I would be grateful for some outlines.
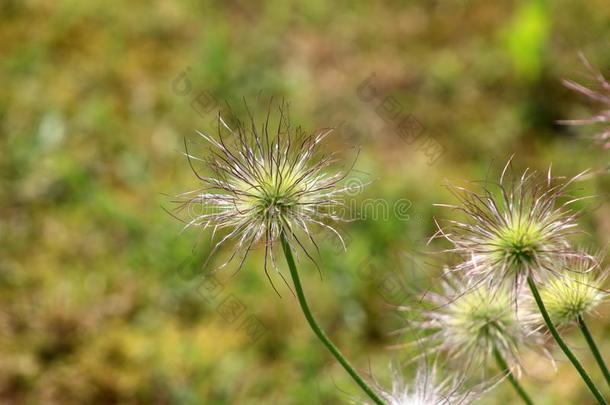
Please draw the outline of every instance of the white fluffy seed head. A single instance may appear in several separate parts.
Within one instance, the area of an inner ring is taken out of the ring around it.
[[[596,308],[607,299],[608,293],[603,288],[604,281],[607,277],[609,269],[601,267],[599,259],[583,252],[581,256],[568,259],[565,272],[550,279],[540,290],[540,295],[551,318],[557,325],[564,325],[574,322],[579,318],[595,312]],[[536,304],[530,301],[532,307]],[[543,320],[537,319],[540,324]]]
[[[236,257],[240,257],[240,267],[249,251],[261,241],[265,246],[265,272],[269,257],[274,265],[273,248],[283,232],[290,244],[300,248],[309,256],[304,244],[308,242],[315,245],[314,232],[321,229],[331,232],[343,243],[340,234],[333,228],[333,223],[342,219],[341,215],[345,205],[340,198],[347,188],[342,185],[347,173],[331,171],[330,167],[334,162],[334,155],[326,155],[318,151],[320,143],[333,130],[325,129],[311,135],[305,133],[300,127],[294,129],[289,121],[287,104],[282,103],[273,129],[269,112],[264,123],[259,128],[251,115],[248,125],[236,119],[230,126],[224,118],[219,116],[218,133],[216,137],[198,132],[211,148],[206,159],[198,158],[186,153],[193,170],[203,186],[176,196],[177,211],[188,215],[185,228],[192,227],[211,228],[214,234],[224,232],[215,245],[210,256],[223,244],[233,242],[234,252],[221,267],[227,264]],[[204,161],[212,173],[210,177],[200,176],[193,166],[193,161]]]
[[[417,369],[415,377],[412,381],[408,382],[395,364],[392,368],[392,385],[391,389],[385,389],[377,384],[376,389],[383,400],[389,405],[466,405],[472,402],[483,394],[484,390],[480,387],[468,389],[465,386],[464,379],[454,375],[453,376],[441,377],[441,373],[436,363],[431,365],[422,360]],[[358,404],[371,404],[368,402],[354,401]]]
[[[448,276],[441,293],[427,292],[424,298],[430,308],[423,312],[422,320],[417,322],[418,330],[427,333],[426,339],[434,352],[446,354],[449,359],[460,363],[464,369],[476,370],[480,369],[483,374],[493,360],[496,351],[501,355],[515,374],[519,375],[521,370],[520,354],[522,349],[541,345],[540,335],[532,326],[531,315],[523,312],[519,307],[515,307],[509,291],[505,288],[492,289],[485,284],[471,285],[457,277]]]
[[[438,232],[454,245],[449,251],[459,253],[465,261],[456,269],[474,283],[484,282],[494,289],[506,284],[510,284],[512,296],[515,300],[529,275],[539,282],[560,271],[557,264],[572,253],[568,241],[569,236],[576,232],[576,214],[567,208],[574,200],[563,202],[568,188],[582,174],[568,180],[552,177],[550,171],[546,174],[527,170],[519,177],[506,180],[505,175],[510,164],[509,160],[498,183],[486,182],[480,193],[459,187],[450,187],[460,204],[448,206],[465,214],[465,221],[449,221],[449,226]]]

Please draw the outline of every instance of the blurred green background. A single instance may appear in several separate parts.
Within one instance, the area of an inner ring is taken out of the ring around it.
[[[288,289],[278,283],[281,298],[272,290],[262,270],[260,248],[234,277],[232,267],[217,274],[219,296],[202,295],[200,267],[210,248],[209,235],[193,230],[180,234],[181,224],[162,209],[171,209],[170,196],[199,185],[182,154],[184,138],[196,143],[195,129],[208,130],[224,100],[237,104],[245,96],[259,117],[266,106],[255,105],[257,95],[284,97],[291,102],[291,119],[309,131],[338,125],[324,148],[342,151],[348,160],[360,149],[355,172],[371,183],[357,199],[410,200],[407,219],[370,217],[341,226],[350,242],[347,253],[339,253],[333,239],[323,239],[318,261],[325,277],[322,282],[313,263],[301,259],[300,267],[312,307],[330,335],[360,370],[369,370],[386,385],[390,359],[410,357],[408,351],[387,349],[405,338],[388,334],[405,323],[395,315],[375,274],[391,274],[401,280],[405,299],[433,285],[444,258],[427,254],[444,244],[425,246],[435,229],[433,218],[455,215],[432,204],[454,201],[442,184],[480,178],[497,172],[513,153],[517,169],[554,167],[556,173],[567,176],[607,165],[609,155],[587,140],[589,129],[558,126],[554,120],[584,117],[597,107],[561,86],[561,78],[588,80],[576,54],[581,51],[601,70],[610,73],[610,4],[606,0],[510,1],[251,1],[160,1],[103,2],[3,0],[0,9],[0,402],[14,404],[318,404],[345,404],[360,392],[314,338]],[[538,404],[590,404],[586,389],[559,354],[559,372],[535,354],[526,353],[526,386]],[[580,220],[587,233],[576,242],[607,250],[610,230],[609,177],[600,176],[579,183],[575,193],[602,195]],[[444,152],[433,165],[419,144],[405,142],[376,110],[383,99],[402,114],[412,114]],[[610,354],[610,327],[605,309],[592,327],[604,353]],[[505,383],[484,398],[483,404],[518,403]],[[373,74],[379,98],[364,101],[358,87]],[[232,320],[218,306],[228,297],[241,305],[240,319]],[[244,326],[245,320],[257,320],[262,334]],[[586,350],[578,352],[591,370],[596,370]],[[575,333],[569,340],[580,349],[584,344]],[[200,143],[192,152],[203,154],[206,148]],[[220,104],[204,104],[211,95]]]

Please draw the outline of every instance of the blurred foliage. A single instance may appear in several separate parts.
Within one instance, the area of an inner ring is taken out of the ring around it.
[[[561,86],[561,78],[587,79],[576,55],[581,50],[603,71],[610,72],[610,3],[604,0],[512,1],[308,1],[95,2],[26,0],[0,2],[0,244],[0,395],[3,403],[320,404],[346,403],[359,392],[313,337],[288,289],[279,281],[280,297],[273,291],[262,270],[260,250],[251,256],[236,276],[230,268],[216,274],[224,297],[233,294],[265,327],[265,333],[253,343],[247,330],[219,315],[218,300],[201,293],[201,265],[210,249],[209,235],[187,230],[161,208],[171,209],[171,195],[197,187],[197,181],[182,154],[185,138],[199,155],[206,151],[196,140],[195,129],[213,129],[215,113],[226,100],[238,106],[244,96],[255,105],[259,93],[290,99],[292,119],[309,131],[330,126],[339,127],[325,148],[343,151],[347,162],[360,150],[355,169],[370,184],[357,199],[411,200],[408,220],[369,217],[342,226],[350,242],[347,253],[338,253],[336,240],[323,236],[318,261],[325,280],[321,281],[314,264],[301,258],[300,266],[313,309],[331,336],[356,365],[386,383],[391,357],[410,358],[409,350],[386,350],[407,338],[388,334],[404,324],[390,308],[373,275],[390,271],[404,281],[405,299],[433,287],[445,257],[428,254],[444,245],[425,243],[435,230],[433,218],[454,214],[432,204],[453,201],[443,183],[483,178],[496,173],[513,153],[517,168],[552,168],[563,176],[606,165],[609,155],[593,147],[579,128],[558,126],[555,120],[585,116],[590,105]],[[392,96],[447,152],[432,166],[423,151],[401,139],[376,112],[377,102],[363,102],[356,90],[372,73],[381,96]],[[586,404],[590,397],[570,367],[560,360],[558,372],[534,354],[528,354],[525,385],[539,404]],[[580,243],[606,249],[610,232],[609,177],[598,175],[580,183],[574,193],[602,196],[593,203],[584,201]],[[604,314],[593,327],[604,353],[610,353],[610,329]],[[500,384],[483,402],[502,405],[516,400],[509,387]],[[200,114],[208,94],[219,102],[212,112]],[[175,87],[181,73],[191,88]],[[579,353],[592,370],[592,360],[584,350]],[[575,334],[573,345],[584,346]],[[260,117],[265,105],[255,108]]]

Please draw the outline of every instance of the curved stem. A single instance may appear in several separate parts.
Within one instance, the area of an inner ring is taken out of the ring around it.
[[[589,330],[582,316],[577,316],[577,322],[579,327],[586,340],[588,345],[592,352],[601,370],[608,385],[610,385],[610,373]]]
[[[546,325],[557,343],[576,369],[587,386],[597,400],[599,404],[605,405],[608,404],[583,367],[564,341],[559,334],[551,320],[545,307],[535,283],[531,275],[528,275],[527,281],[534,298],[544,320]]]
[[[288,265],[300,306],[310,326],[316,335],[327,348],[356,382],[376,404],[383,405],[384,403],[378,395],[364,380],[355,370],[353,367],[321,329],[312,314],[307,303],[296,267],[290,246],[283,231],[280,237],[282,246]]]
[[[515,390],[524,402],[529,405],[533,405],[533,401],[531,399],[510,370],[506,362],[499,351],[495,347],[493,351],[497,363],[502,372],[506,375],[509,381]]]

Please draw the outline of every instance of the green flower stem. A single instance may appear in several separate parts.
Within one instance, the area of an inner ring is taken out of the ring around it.
[[[547,327],[551,333],[554,339],[576,369],[587,386],[597,400],[599,404],[606,405],[608,404],[585,370],[578,360],[563,340],[552,322],[539,293],[536,285],[531,275],[527,277],[528,284]]]
[[[497,349],[498,348],[494,348],[493,352],[497,363],[502,372],[506,375],[509,381],[517,393],[525,403],[529,405],[533,405],[533,402],[529,396],[523,388],[519,383],[513,374],[510,370],[505,360]]]
[[[310,326],[316,335],[339,362],[355,381],[377,405],[384,405],[384,403],[378,395],[364,380],[355,370],[353,367],[321,329],[312,314],[307,303],[293,257],[292,252],[284,233],[282,232],[280,237],[283,250],[286,258],[300,306]]]
[[[608,385],[610,385],[610,373],[592,336],[582,316],[578,316],[577,321],[579,327],[586,340],[588,345],[592,352],[601,370]]]

